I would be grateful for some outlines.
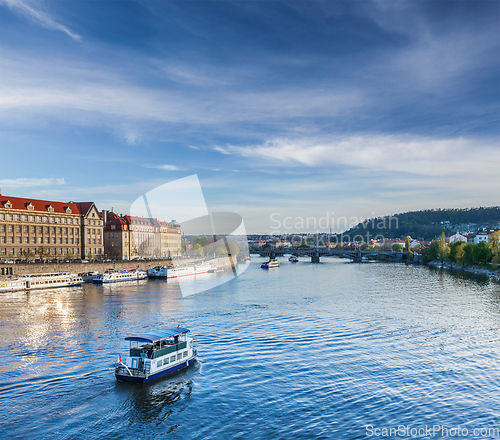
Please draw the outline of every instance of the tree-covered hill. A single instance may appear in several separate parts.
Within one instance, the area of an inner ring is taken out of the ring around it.
[[[468,231],[475,232],[481,227],[500,227],[500,206],[488,207],[457,209],[433,209],[396,214],[392,216],[388,216],[369,219],[359,224],[342,234],[345,237],[353,237],[357,235],[371,238],[383,236],[387,238],[398,238],[408,236],[420,240],[431,240],[440,236],[443,230],[447,236],[459,231],[464,232]]]

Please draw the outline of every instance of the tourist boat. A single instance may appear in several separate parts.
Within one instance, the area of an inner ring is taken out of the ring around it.
[[[270,259],[269,261],[265,262],[261,265],[261,268],[268,269],[278,267],[280,266],[280,263],[275,259]]]
[[[75,286],[83,284],[83,280],[81,276],[68,272],[58,272],[56,273],[34,274],[30,274],[19,276],[18,278],[10,277],[6,279],[0,280],[0,292],[23,290],[30,290],[50,288]]]
[[[138,334],[125,337],[125,340],[130,342],[130,346],[128,355],[122,359],[120,355],[115,366],[115,373],[116,379],[123,381],[140,382],[146,382],[168,374],[180,369],[187,367],[196,360],[197,352],[193,345],[193,338],[187,335],[190,331],[189,329],[178,327],[142,334]],[[135,342],[135,346],[131,344]]]
[[[293,256],[289,257],[289,261],[293,263],[295,263],[299,261],[297,257],[292,255]]]
[[[211,263],[203,262],[205,263],[191,265],[179,266],[156,266],[148,270],[147,273],[148,276],[154,278],[161,278],[168,279],[213,272],[217,269],[216,265]]]
[[[97,275],[93,280],[93,282],[98,284],[118,282],[126,281],[130,281],[141,280],[147,278],[147,272],[136,268],[129,268],[127,269],[110,269],[106,270],[103,274]]]

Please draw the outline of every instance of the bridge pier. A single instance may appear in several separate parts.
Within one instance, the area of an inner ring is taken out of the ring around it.
[[[360,251],[358,250],[355,255],[353,260],[354,262],[361,263],[362,261],[362,255]]]
[[[313,255],[311,257],[311,263],[320,263],[320,255],[318,251],[315,251]]]

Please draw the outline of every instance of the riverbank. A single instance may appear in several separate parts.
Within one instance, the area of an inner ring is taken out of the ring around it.
[[[487,275],[492,277],[500,281],[500,270],[487,269],[483,267],[469,266],[461,266],[454,264],[446,262],[440,263],[442,262],[433,261],[426,264],[437,268],[442,268],[450,270],[456,270],[474,274],[483,275]]]
[[[179,266],[194,263],[201,260],[201,258],[188,258],[169,261],[168,260],[128,261],[97,262],[81,263],[36,263],[4,264],[0,265],[0,273],[3,268],[6,275],[20,275],[61,272],[82,273],[95,271],[101,273],[108,269],[115,269],[138,268],[143,270],[147,270],[155,266],[162,265],[166,265],[171,263],[175,266]],[[235,257],[233,263],[229,257],[220,257],[215,259],[211,259],[211,261],[216,261],[217,267],[223,269],[230,269],[237,264]],[[9,272],[5,271],[8,267]]]

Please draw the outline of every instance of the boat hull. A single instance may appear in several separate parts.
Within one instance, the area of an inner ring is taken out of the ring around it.
[[[120,381],[131,382],[143,383],[151,381],[157,379],[161,377],[166,376],[177,371],[188,367],[196,361],[196,355],[185,361],[176,365],[166,369],[144,377],[140,376],[132,376],[125,374],[121,374],[115,373],[116,379]]]

